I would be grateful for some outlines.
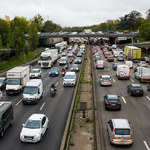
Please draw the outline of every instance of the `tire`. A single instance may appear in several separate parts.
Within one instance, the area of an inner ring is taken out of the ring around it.
[[[0,134],[0,138],[3,138],[4,134],[4,130],[2,130]]]
[[[12,126],[14,121],[13,122],[13,117],[10,122],[10,126]]]
[[[40,143],[42,140],[42,133],[40,137]]]

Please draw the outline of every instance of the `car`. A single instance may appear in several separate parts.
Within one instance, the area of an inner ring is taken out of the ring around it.
[[[133,136],[132,131],[130,126],[130,122],[126,119],[118,118],[120,119],[116,118],[113,118],[115,119],[110,119],[107,123],[107,129],[110,141],[110,144],[123,145],[132,145],[133,143]]]
[[[96,65],[96,69],[102,68],[103,70],[105,68],[104,61],[105,60],[97,60]]]
[[[125,64],[128,65],[131,70],[133,67],[133,62],[131,61],[126,61]]]
[[[124,56],[123,55],[119,55],[117,58],[118,61],[124,61]]]
[[[71,53],[70,51],[68,54],[68,57],[72,57],[73,55],[72,51]]]
[[[66,72],[66,73],[63,79],[63,84],[64,88],[66,86],[75,86],[76,85],[77,77],[75,72],[71,72],[70,71]]]
[[[95,54],[97,51],[95,48],[92,53]]]
[[[0,100],[4,99],[3,98],[3,94],[1,90],[0,91]]]
[[[102,75],[99,82],[101,86],[104,85],[112,85],[112,81],[110,76],[108,75]]]
[[[7,78],[5,77],[0,77],[0,88],[1,90],[5,89],[6,85]]]
[[[23,142],[27,142],[34,143],[38,142],[42,140],[42,138],[47,130],[48,129],[49,121],[46,115],[42,114],[32,114],[23,125],[23,127],[20,133],[20,140]]]
[[[38,69],[32,69],[30,72],[30,79],[35,78],[41,78],[42,74],[42,71],[41,70],[37,68]]]
[[[66,65],[67,61],[67,57],[61,57],[59,61],[59,65]]]
[[[105,110],[112,109],[116,109],[114,110],[118,109],[116,110],[121,110],[121,102],[119,98],[119,96],[115,95],[105,95],[104,98]]]
[[[99,55],[95,57],[95,62],[102,59],[101,58]]]
[[[150,57],[144,57],[144,61],[147,63],[149,61]]]
[[[78,54],[77,52],[77,57],[82,57],[82,53],[80,51]]]
[[[0,101],[0,138],[1,138],[3,137],[5,132],[8,127],[13,125],[13,109],[12,102],[10,101]]]
[[[72,71],[78,72],[79,71],[79,67],[78,64],[73,64],[71,68],[71,72]]]
[[[129,84],[127,87],[127,91],[131,96],[135,95],[139,96],[143,96],[144,95],[144,91],[141,85],[139,84]]]
[[[80,57],[76,57],[75,60],[75,64],[81,64],[82,62],[81,58]]]
[[[65,56],[66,56],[66,52],[62,52],[62,57]]]
[[[94,55],[94,59],[96,56],[100,56],[100,54],[96,52]]]
[[[147,67],[147,63],[145,61],[141,61],[136,65],[138,66]]]
[[[107,58],[107,61],[110,62],[114,62],[114,57],[111,55],[110,54]]]
[[[113,63],[112,66],[112,68],[115,72],[117,69],[118,63]]]
[[[60,75],[59,74],[59,69],[57,67],[53,67],[50,69],[49,76],[49,77],[56,76]]]
[[[110,55],[111,54],[107,51],[105,52],[104,53],[105,58],[109,57]]]
[[[147,90],[150,91],[150,82],[147,86]]]

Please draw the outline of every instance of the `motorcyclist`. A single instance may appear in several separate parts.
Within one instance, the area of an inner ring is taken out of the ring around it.
[[[50,88],[53,88],[55,92],[57,91],[56,87],[54,83],[53,82]]]

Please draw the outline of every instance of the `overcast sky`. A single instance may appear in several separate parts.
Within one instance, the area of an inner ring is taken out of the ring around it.
[[[145,13],[149,8],[150,10],[150,0],[0,0],[0,17],[3,18],[7,15],[8,16],[12,19],[16,16],[25,17],[28,19],[33,18],[35,15],[40,14],[45,20],[51,20],[55,23],[59,24],[64,27],[65,26],[84,26],[97,24],[107,21],[105,20],[117,19],[120,17],[130,13],[133,9],[134,10],[141,12],[142,16],[145,17]]]

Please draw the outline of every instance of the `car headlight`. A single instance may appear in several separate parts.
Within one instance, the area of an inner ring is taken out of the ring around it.
[[[15,88],[15,90],[18,90],[18,88]]]
[[[38,134],[34,135],[34,137],[39,137],[40,135],[40,133],[36,133]]]
[[[23,131],[22,133],[21,131],[20,136],[24,136]]]

